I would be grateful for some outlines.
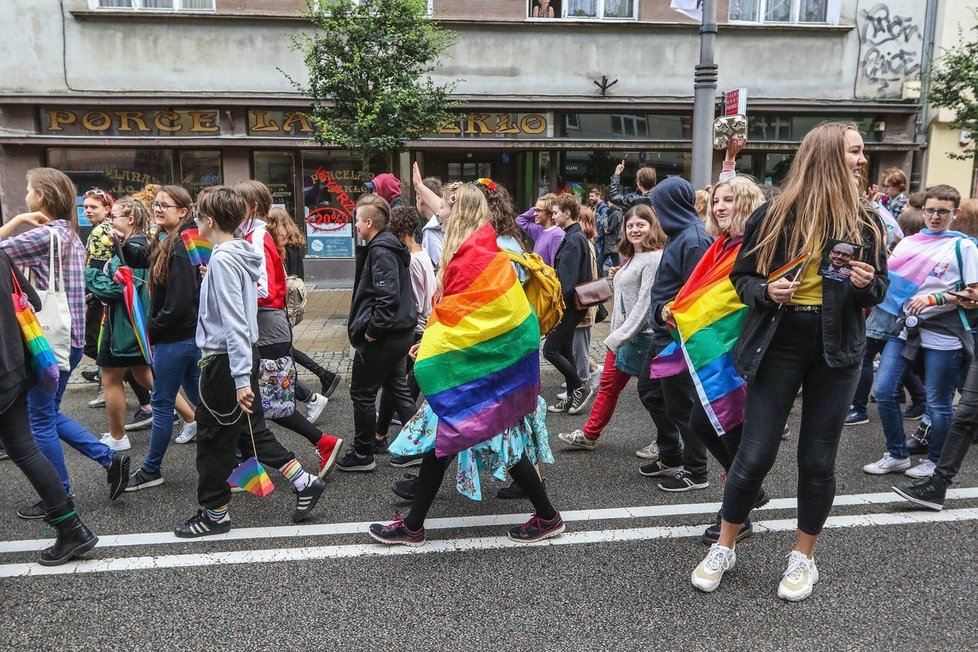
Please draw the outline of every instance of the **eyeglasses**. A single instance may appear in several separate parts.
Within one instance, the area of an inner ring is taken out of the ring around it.
[[[151,207],[155,210],[159,210],[163,211],[167,210],[171,208],[178,208],[180,206],[167,204],[168,203],[153,201]]]
[[[938,209],[930,207],[922,209],[923,214],[927,216],[932,216],[936,215],[942,218],[947,217],[953,213],[953,209],[942,208]]]

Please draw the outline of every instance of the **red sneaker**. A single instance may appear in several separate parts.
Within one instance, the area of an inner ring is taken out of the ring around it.
[[[343,445],[343,439],[338,438],[324,433],[316,445],[320,458],[320,470],[318,475],[321,479],[328,474],[333,468],[341,450]]]

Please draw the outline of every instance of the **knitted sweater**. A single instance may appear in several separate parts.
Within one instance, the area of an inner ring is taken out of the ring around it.
[[[613,279],[614,293],[611,309],[611,323],[609,336],[604,340],[604,344],[611,352],[617,352],[618,348],[638,333],[649,329],[649,315],[651,307],[651,295],[652,287],[662,256],[662,250],[651,252],[644,252],[637,254],[629,260],[618,270]]]

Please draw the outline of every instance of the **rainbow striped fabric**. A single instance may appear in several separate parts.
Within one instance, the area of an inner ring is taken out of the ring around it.
[[[719,239],[710,247],[698,264],[672,304],[672,313],[677,327],[674,333],[679,343],[668,346],[653,362],[652,376],[659,378],[671,376],[689,369],[702,406],[719,436],[743,423],[746,386],[744,379],[736,372],[733,361],[733,350],[742,330],[747,308],[740,300],[729,277],[740,249],[740,243],[724,251],[725,239]]]
[[[228,484],[245,490],[259,497],[264,497],[274,492],[274,485],[264,468],[255,457],[250,457],[238,466],[227,479]]]
[[[414,369],[416,378],[439,422],[436,437],[436,454],[441,457],[452,455],[489,439],[511,427],[536,409],[540,386],[539,325],[507,255],[499,250],[492,225],[485,225],[464,242],[444,272],[444,295],[433,309],[423,336]]]
[[[16,277],[12,274],[14,289],[13,299],[16,316],[25,343],[33,358],[33,363],[37,376],[38,388],[46,394],[52,396],[56,394],[60,379],[60,372],[55,355],[43,333],[43,329],[39,322],[26,294],[22,290]]]
[[[967,238],[965,234],[950,230],[935,232],[925,229],[900,241],[887,262],[888,275],[890,282],[886,297],[878,308],[892,315],[900,315],[906,301],[913,297],[917,290],[934,270],[947,261],[952,260],[954,249],[960,238]]]
[[[113,280],[123,285],[123,299],[141,354],[148,364],[152,366],[153,360],[152,350],[149,338],[147,320],[143,307],[143,302],[135,287],[135,282],[132,269],[127,266],[120,266],[113,275]],[[148,300],[148,292],[142,292],[144,298]]]
[[[181,231],[180,235],[183,241],[193,266],[208,265],[212,251],[212,246],[208,240],[200,236],[198,229],[193,228]]]

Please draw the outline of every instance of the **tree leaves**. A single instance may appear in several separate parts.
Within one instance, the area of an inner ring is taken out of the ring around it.
[[[959,44],[947,51],[940,59],[940,66],[931,75],[928,101],[937,108],[949,108],[955,115],[952,127],[972,131],[973,139],[978,139],[978,40],[966,40],[963,32],[959,30]],[[975,157],[978,147],[974,145],[960,153],[947,153],[950,158],[968,160]],[[978,33],[978,10],[974,13],[976,24],[968,31]]]

